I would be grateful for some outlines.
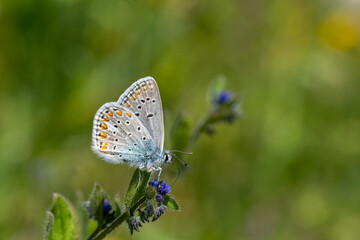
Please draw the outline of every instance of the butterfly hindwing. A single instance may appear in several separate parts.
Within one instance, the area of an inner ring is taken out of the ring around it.
[[[164,138],[164,127],[162,105],[159,90],[155,80],[151,77],[147,77],[141,79],[137,81],[133,84],[122,94],[117,102],[119,105],[127,108],[132,111],[139,120],[148,131],[153,140],[156,149],[159,149],[159,153],[163,152]]]

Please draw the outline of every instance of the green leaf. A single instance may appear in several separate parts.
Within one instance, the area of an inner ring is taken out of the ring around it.
[[[131,181],[129,185],[128,190],[125,197],[125,207],[129,209],[131,205],[133,198],[136,193],[137,188],[140,182],[140,170],[138,169],[136,169],[132,177]]]
[[[159,219],[161,215],[157,215],[159,216],[153,216],[153,217],[151,221],[154,222]]]
[[[100,227],[103,223],[103,203],[105,199],[109,199],[109,198],[108,194],[107,194],[99,183],[95,183],[94,187],[88,201],[84,202],[83,206],[88,212],[91,218],[97,221]]]
[[[131,207],[132,207],[147,193],[147,189],[148,183],[151,173],[146,171],[142,171],[141,169],[140,174],[140,183],[133,198],[131,203]]]
[[[97,210],[99,205],[103,205],[104,198],[109,197],[105,193],[102,187],[99,183],[96,182],[93,189],[91,194],[89,198],[90,204],[90,208],[93,213],[95,213]]]
[[[147,194],[149,199],[155,198],[153,197],[156,195],[156,191],[155,191],[154,187],[147,187]]]
[[[215,78],[211,84],[209,88],[208,95],[209,100],[211,101],[214,97],[219,95],[225,88],[226,82],[227,80],[225,76],[223,75],[219,75],[215,77]]]
[[[178,204],[175,199],[174,199],[171,197],[167,195],[164,196],[163,205],[170,209],[178,211],[180,211],[180,208]]]
[[[49,211],[46,212],[47,217],[46,218],[46,222],[44,232],[44,239],[54,239],[53,233],[54,219],[54,215]]]
[[[133,225],[129,219],[126,219],[127,226],[129,231],[132,236],[133,234],[134,226]]]
[[[95,220],[98,222],[98,226],[101,227],[103,226],[104,220],[104,214],[103,210],[104,206],[103,201],[104,203],[104,199],[103,197],[101,201],[98,205],[95,212]]]
[[[74,215],[71,209],[73,208],[69,202],[65,198],[60,195],[55,193],[53,196],[53,202],[51,207],[47,214],[48,219],[45,232],[45,239],[52,240],[71,240],[75,239],[75,222]]]

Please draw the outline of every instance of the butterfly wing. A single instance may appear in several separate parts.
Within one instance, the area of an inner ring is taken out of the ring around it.
[[[145,155],[147,154],[153,145],[153,140],[146,128],[138,118],[134,114],[131,110],[119,105],[114,102],[110,102],[103,105],[97,112],[94,119],[92,138],[93,139],[92,148],[94,152],[106,161],[113,163],[121,163],[126,162],[133,166],[142,167],[146,167]]]
[[[120,106],[124,106],[133,112],[143,125],[148,131],[154,142],[155,148],[159,150],[159,154],[163,151],[164,143],[164,127],[162,105],[161,101],[160,94],[156,81],[151,77],[147,77],[140,79],[134,83],[122,94],[117,102]]]

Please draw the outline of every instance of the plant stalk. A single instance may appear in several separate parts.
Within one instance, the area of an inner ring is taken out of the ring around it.
[[[185,148],[186,149],[190,149],[194,144],[200,135],[204,130],[206,126],[210,121],[211,117],[211,113],[204,118],[204,119],[200,121],[192,132],[190,136],[189,140]]]
[[[125,212],[122,214],[112,222],[97,235],[96,236],[92,236],[93,234],[87,239],[89,240],[100,240],[104,238],[114,230],[128,218],[130,217],[130,213],[134,213],[139,207],[149,199],[147,194],[145,194],[129,211]]]

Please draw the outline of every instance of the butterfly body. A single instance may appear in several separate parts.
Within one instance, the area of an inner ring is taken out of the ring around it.
[[[164,130],[163,115],[160,94],[155,80],[151,77],[147,77],[139,80],[133,84],[122,94],[117,102],[109,102],[100,107],[94,117],[92,139],[92,150],[105,161],[116,164],[121,163],[125,163],[143,170],[152,171],[157,170],[161,171],[161,165],[164,163],[170,163],[173,157],[164,148]]]

